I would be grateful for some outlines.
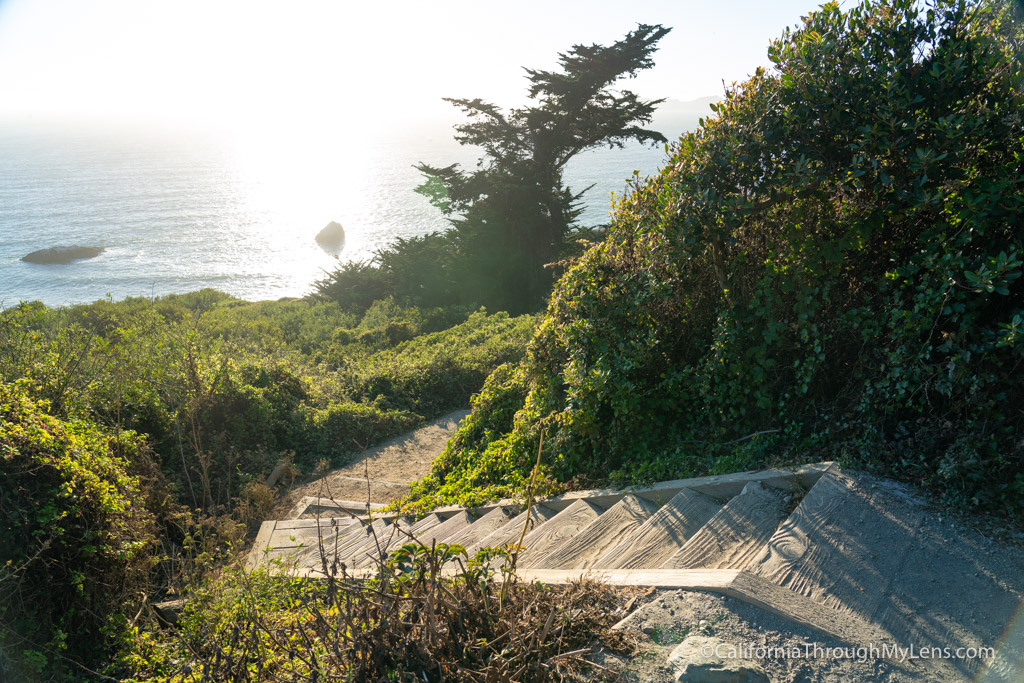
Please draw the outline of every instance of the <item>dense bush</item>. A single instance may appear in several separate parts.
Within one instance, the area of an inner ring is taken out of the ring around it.
[[[629,479],[658,479],[786,462],[840,458],[921,481],[951,503],[1024,513],[1024,450],[1021,426],[1024,283],[1020,278],[1024,256],[1024,71],[1021,66],[1021,24],[1011,21],[1012,6],[999,2],[940,1],[923,8],[910,0],[894,0],[841,10],[829,3],[769,47],[773,68],[734,88],[699,130],[680,139],[666,168],[619,203],[609,239],[593,249],[560,281],[523,369],[529,389],[511,428],[468,440],[461,433],[424,493],[513,480],[527,469],[541,429],[548,428],[544,460],[557,478],[617,476]],[[521,393],[519,373],[504,373],[490,390],[497,395]],[[465,430],[490,420],[484,403]]]
[[[375,353],[341,373],[351,397],[362,402],[373,401],[385,407],[414,411],[424,414],[435,414],[467,405],[470,396],[480,389],[490,371],[504,363],[522,358],[527,343],[535,327],[536,318],[531,316],[511,317],[503,312],[491,315],[479,310],[462,323],[444,331],[423,335]]]
[[[419,425],[422,421],[422,416],[409,411],[387,410],[374,405],[354,403],[332,405],[314,414],[307,438],[308,448],[311,452],[328,454],[333,451],[350,452],[361,450],[392,436],[405,432]]]
[[[131,616],[129,607],[136,607],[147,590],[156,541],[155,517],[145,508],[146,493],[139,474],[146,472],[149,454],[135,433],[109,434],[79,421],[61,421],[47,414],[46,407],[27,398],[23,385],[0,384],[0,549],[0,648],[22,668],[22,674],[61,677],[83,675],[78,665],[92,666],[101,661],[108,647],[122,635]]]
[[[404,503],[409,510],[428,510],[451,501],[458,501],[466,505],[476,505],[487,501],[509,498],[522,493],[528,483],[530,469],[535,460],[535,445],[538,438],[538,426],[521,423],[523,403],[528,398],[529,390],[524,366],[509,363],[501,366],[488,377],[481,391],[472,398],[472,412],[433,464],[430,473],[412,487],[411,503]],[[537,489],[539,493],[556,493],[558,486],[546,476],[540,479]]]
[[[346,262],[315,283],[316,296],[320,299],[334,302],[346,310],[361,314],[381,299],[392,298],[410,305],[423,307],[456,306],[477,307],[484,299],[480,291],[474,287],[464,267],[468,265],[453,235],[446,233],[433,233],[423,236],[401,238],[376,252],[369,262]]]
[[[406,308],[391,298],[376,301],[357,317],[331,302],[301,300],[249,303],[209,290],[190,295],[96,303],[57,311],[27,303],[0,313],[0,380],[28,379],[27,390],[57,417],[93,421],[113,430],[133,430],[146,436],[181,502],[209,509],[228,504],[251,482],[262,480],[283,457],[310,473],[322,458],[338,463],[361,448],[410,429],[425,420],[463,406],[497,365],[521,359],[536,319],[450,308]]]

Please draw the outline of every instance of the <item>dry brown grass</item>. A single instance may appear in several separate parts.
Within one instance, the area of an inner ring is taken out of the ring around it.
[[[610,586],[585,580],[558,587],[526,583],[494,566],[507,568],[510,557],[506,550],[489,551],[470,559],[460,547],[442,545],[430,548],[408,544],[380,563],[376,577],[367,581],[350,578],[340,566],[318,582],[265,574],[237,575],[233,587],[211,599],[200,600],[184,621],[178,640],[186,657],[169,677],[173,680],[322,682],[327,681],[593,681],[613,678],[613,672],[595,656],[599,651],[632,656],[637,642],[628,634],[610,630],[619,608],[639,592],[635,588]]]

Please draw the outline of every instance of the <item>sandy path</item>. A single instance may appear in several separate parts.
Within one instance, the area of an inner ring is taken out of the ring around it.
[[[443,450],[463,418],[469,414],[470,410],[459,410],[450,413],[417,430],[395,437],[366,451],[364,455],[345,466],[329,473],[325,477],[292,487],[279,509],[287,509],[306,496],[375,503],[388,503],[408,493],[410,483],[421,478],[427,474],[433,461]]]

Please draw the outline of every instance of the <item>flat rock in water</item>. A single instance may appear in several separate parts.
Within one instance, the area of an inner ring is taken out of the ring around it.
[[[58,246],[34,251],[21,258],[22,261],[38,264],[69,264],[75,261],[93,258],[104,252],[105,247],[79,246]]]
[[[742,656],[740,648],[717,638],[695,635],[688,637],[672,651],[668,659],[669,663],[675,669],[677,676],[676,680],[691,683],[770,683],[770,679],[760,665],[753,660]]]

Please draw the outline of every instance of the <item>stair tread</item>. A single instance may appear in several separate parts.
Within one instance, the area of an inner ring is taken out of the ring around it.
[[[528,534],[523,543],[524,548],[517,561],[519,566],[535,557],[543,557],[546,553],[560,545],[598,518],[605,510],[599,506],[586,500],[580,499],[575,501],[563,510]]]
[[[338,534],[345,533],[358,529],[363,525],[353,519],[340,524],[332,525],[323,524],[300,527],[287,527],[283,528],[279,525],[275,526],[269,542],[270,547],[277,549],[293,548],[301,546],[308,546],[312,543],[317,543],[319,538],[331,538]]]
[[[415,536],[421,534],[443,522],[442,518],[437,513],[429,513],[426,517],[409,526],[403,527],[401,533],[388,533],[379,548],[374,545],[366,545],[351,552],[351,560],[347,563],[353,568],[362,568],[371,565],[377,557],[385,556],[394,550],[411,541],[409,534]]]
[[[434,527],[439,525],[445,521],[444,518],[437,514],[438,513],[431,512],[414,524],[411,529],[411,533],[415,535],[423,533]]]
[[[361,566],[370,564],[376,557],[386,557],[390,548],[399,546],[408,540],[413,526],[408,520],[398,519],[386,527],[384,531],[375,535],[371,535],[360,545],[349,549],[347,556],[344,560],[350,568],[357,568]]]
[[[318,526],[325,528],[334,527],[341,527],[354,524],[362,524],[361,520],[357,516],[349,515],[350,516],[334,517],[324,516],[319,518],[297,519],[285,519],[275,521],[275,530],[306,528],[314,528]]]
[[[280,530],[275,529],[271,536],[268,546],[268,559],[283,559],[289,557],[296,557],[303,553],[308,553],[310,548],[317,548],[322,541],[324,547],[332,547],[340,543],[347,542],[362,532],[366,525],[362,521],[355,524],[348,524],[341,526],[320,525],[319,529],[321,536],[317,536],[317,526],[310,529],[313,533],[302,539],[302,543],[292,542],[290,534],[296,532],[296,528]],[[287,540],[282,540],[282,536],[287,536]]]
[[[761,553],[764,546],[787,515],[780,493],[757,482],[750,482],[720,510],[661,566],[667,569],[741,569]]]
[[[721,504],[711,497],[689,489],[682,489],[638,528],[594,563],[594,568],[607,569],[653,569],[662,566],[675,552],[722,508]]]
[[[771,582],[812,598],[831,608],[858,613],[866,618],[875,619],[879,611],[901,612],[886,597],[889,582],[894,581],[919,543],[917,526],[925,513],[911,505],[901,510],[900,524],[890,519],[885,492],[875,491],[869,497],[852,480],[840,473],[828,472],[814,485],[784,524],[779,527],[758,556],[746,566],[749,571]],[[928,562],[942,562],[952,571],[953,559],[941,556],[945,548],[936,545],[921,553]],[[899,501],[892,501],[890,507],[897,508]],[[888,533],[879,536],[878,529],[883,529]]]
[[[510,521],[516,515],[516,509],[511,506],[502,506],[492,510],[474,522],[444,541],[450,545],[459,545],[467,548],[498,530]]]
[[[617,503],[567,541],[549,552],[543,558],[536,555],[529,559],[525,567],[544,568],[584,569],[590,567],[610,549],[643,524],[658,508],[657,504],[632,494],[625,496]]]
[[[499,548],[518,543],[521,537],[524,525],[529,515],[530,522],[527,526],[527,534],[556,515],[557,511],[542,505],[534,504],[529,511],[524,511],[488,536],[471,546],[467,550],[471,556],[484,547]]]
[[[416,535],[417,540],[424,545],[429,547],[436,543],[447,543],[447,539],[460,531],[467,526],[473,523],[474,519],[472,515],[466,510],[460,510],[439,524],[428,529],[423,532]]]
[[[997,550],[978,534],[930,509],[926,501],[894,483],[863,474],[853,475],[833,470],[821,477],[770,540],[757,560],[747,565],[746,572],[842,614],[857,617],[880,627],[892,642],[917,645],[922,653],[929,647],[946,648],[1001,642],[1017,618],[1024,578],[1018,562],[1011,573]],[[959,671],[964,680],[977,679],[980,668],[965,667]],[[984,606],[985,619],[978,618],[978,606]],[[1019,675],[1004,680],[1021,680]]]
[[[372,535],[371,531],[381,534],[387,526],[386,521],[378,519],[369,524],[345,532],[331,537],[323,537],[323,551],[329,563],[337,559],[344,560],[351,550],[365,543],[366,539]],[[300,549],[294,554],[301,564],[313,563],[311,566],[321,566],[319,543],[314,543],[306,547]]]

